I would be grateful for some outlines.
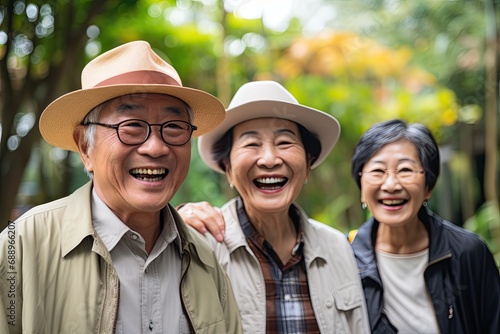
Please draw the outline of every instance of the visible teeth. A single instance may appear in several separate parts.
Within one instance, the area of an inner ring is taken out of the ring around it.
[[[286,181],[286,179],[284,178],[276,178],[272,177],[274,178],[257,178],[256,181],[260,183],[267,184],[272,184]]]
[[[404,200],[382,200],[381,202],[386,205],[395,205],[404,203]]]
[[[144,181],[154,182],[158,181],[162,179],[161,177],[156,177],[152,178],[148,177],[137,177],[137,179]]]
[[[278,186],[273,186],[271,187],[262,187],[262,189],[271,190],[276,190],[282,188]]]
[[[137,168],[136,169],[132,169],[131,173],[136,174],[140,174],[155,175],[159,175],[164,174],[166,170],[163,168],[155,169]]]

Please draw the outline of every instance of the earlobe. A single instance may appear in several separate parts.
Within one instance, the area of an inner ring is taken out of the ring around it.
[[[230,185],[233,185],[231,174],[231,171],[228,169],[226,169],[226,173],[225,171],[226,177]]]
[[[431,196],[432,192],[432,190],[429,190],[427,187],[427,191],[425,195],[426,200],[429,200]]]
[[[228,181],[230,185],[233,185],[232,178],[231,173],[232,175],[231,168],[231,167],[229,163],[228,162],[224,162],[225,166],[225,174]]]

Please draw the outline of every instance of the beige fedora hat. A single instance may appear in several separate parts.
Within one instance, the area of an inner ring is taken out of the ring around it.
[[[87,64],[81,73],[82,89],[65,94],[54,101],[41,114],[39,125],[42,136],[48,143],[66,150],[77,151],[78,149],[73,139],[73,132],[76,126],[82,122],[87,113],[100,104],[113,98],[129,94],[146,93],[154,93],[170,95],[181,99],[191,107],[193,115],[193,124],[199,128],[193,133],[193,137],[199,136],[215,128],[225,117],[224,107],[220,101],[212,95],[203,91],[182,86],[181,80],[176,70],[156,54],[148,43],[144,41],[136,41],[122,45],[100,55]]]
[[[303,126],[318,138],[321,144],[321,151],[316,161],[312,164],[311,168],[317,167],[327,156],[333,148],[339,138],[341,129],[338,121],[332,116],[319,110],[299,104],[295,97],[280,84],[273,81],[255,81],[244,84],[235,94],[228,107],[224,121],[216,128],[198,139],[198,150],[203,161],[213,170],[221,173],[225,173],[213,158],[212,151],[213,145],[223,137],[226,132],[236,125],[245,121],[258,118],[278,118],[290,120]]]

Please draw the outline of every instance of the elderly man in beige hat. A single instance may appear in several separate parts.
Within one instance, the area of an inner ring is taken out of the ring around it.
[[[201,135],[215,127],[224,119],[225,111],[220,101],[210,94],[183,86],[176,70],[155,54],[147,42],[139,41],[122,45],[97,57],[86,66],[82,73],[82,89],[64,95],[49,105],[40,117],[40,131],[45,140],[54,146],[78,152],[92,180],[69,196],[34,208],[12,223],[0,236],[0,333],[218,333],[237,333],[241,331],[238,311],[229,281],[213,253],[199,235],[190,231],[169,203],[187,175],[190,162],[192,136]]]

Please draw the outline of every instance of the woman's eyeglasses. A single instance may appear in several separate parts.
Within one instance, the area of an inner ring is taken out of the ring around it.
[[[410,184],[414,183],[419,176],[426,172],[423,170],[414,170],[407,168],[401,168],[403,169],[391,170],[382,170],[378,169],[376,170],[359,172],[358,174],[362,177],[369,183],[375,185],[380,185],[385,182],[389,174],[394,174],[401,184]]]

